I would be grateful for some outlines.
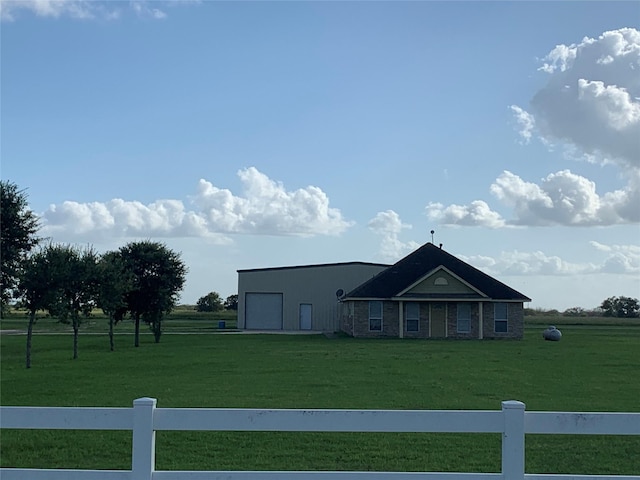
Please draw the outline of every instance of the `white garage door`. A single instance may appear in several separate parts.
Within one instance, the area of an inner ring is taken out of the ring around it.
[[[272,330],[281,330],[283,327],[283,298],[281,293],[246,293],[245,300],[245,328],[249,329]]]

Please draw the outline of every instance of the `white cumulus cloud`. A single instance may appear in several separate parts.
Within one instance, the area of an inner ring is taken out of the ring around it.
[[[244,190],[244,196],[236,196],[228,190],[217,187],[205,180],[200,180],[197,193],[193,200],[211,227],[217,231],[227,233],[252,233],[282,235],[336,235],[345,231],[352,224],[343,218],[341,212],[337,209],[329,207],[329,199],[319,187],[311,186],[288,192],[281,183],[274,181],[253,167],[238,171]]]
[[[503,172],[491,186],[491,191],[499,200],[513,208],[515,215],[514,223],[524,225],[587,225],[616,223],[616,218],[600,218],[601,199],[596,192],[594,183],[583,177],[572,173],[568,170],[563,170],[549,175],[541,181],[540,185],[524,181],[519,177],[508,171]]]
[[[553,276],[564,275],[568,276],[603,273],[625,275],[637,275],[640,271],[640,245],[608,245],[597,242],[591,240],[590,245],[601,254],[595,254],[591,262],[572,262],[555,255],[551,255],[539,250],[531,252],[513,251],[503,251],[496,257],[477,255],[456,255],[461,259],[471,264],[490,275],[501,276],[511,275],[515,276],[524,275],[548,275]]]
[[[550,174],[541,180],[539,184],[526,181],[509,171],[504,171],[490,187],[491,193],[504,205],[511,208],[514,217],[506,220],[490,208],[488,204],[480,200],[473,201],[468,205],[454,205],[445,206],[439,203],[429,203],[426,207],[427,217],[444,225],[477,226],[496,228],[507,226],[604,226],[620,224],[630,224],[640,222],[640,174],[632,172],[628,186],[623,189],[599,195],[594,182],[567,169]]]
[[[605,32],[597,38],[585,38],[578,44],[556,46],[543,58],[540,70],[550,75],[547,84],[532,97],[530,112],[516,105],[509,106],[517,123],[520,136],[526,145],[535,136],[548,145],[560,145],[569,153],[589,160],[617,165],[626,181],[624,188],[599,194],[594,181],[565,169],[548,175],[537,183],[530,182],[509,171],[503,172],[490,187],[490,191],[501,204],[511,208],[513,216],[504,219],[483,200],[476,200],[467,205],[444,205],[434,202],[427,204],[426,211],[430,219],[451,225],[499,227],[512,225],[533,226],[601,226],[640,223],[640,113],[640,31],[631,27]]]
[[[74,19],[87,20],[95,19],[110,20],[120,18],[125,11],[133,12],[137,17],[161,20],[168,16],[163,7],[185,6],[199,4],[200,0],[166,0],[162,1],[132,0],[125,2],[89,0],[0,0],[0,19],[4,21],[16,21],[23,13],[30,13],[39,17],[58,18],[66,17]]]
[[[339,235],[352,224],[344,220],[340,211],[329,207],[329,199],[320,188],[312,186],[288,192],[282,184],[270,179],[253,167],[238,172],[244,188],[243,195],[237,196],[227,189],[218,188],[206,180],[200,180],[196,193],[191,200],[195,210],[187,210],[182,200],[172,199],[160,200],[146,205],[137,201],[114,199],[104,203],[97,202],[85,203],[66,201],[59,205],[52,205],[42,214],[45,235],[92,239],[106,237],[201,237],[220,242],[229,242],[227,234],[258,234],[311,236],[316,235]]]
[[[0,0],[0,17],[2,20],[11,21],[15,20],[20,12],[30,12],[40,17],[49,17],[53,18],[66,17],[77,19],[91,19],[104,16],[104,17],[117,16],[117,9],[109,8],[97,2],[92,2],[85,0]]]
[[[87,203],[80,203],[72,201],[66,201],[59,205],[52,205],[43,213],[44,226],[43,233],[55,237],[59,236],[93,240],[106,236],[115,237],[164,237],[197,236],[212,238],[224,243],[223,238],[208,229],[205,221],[196,213],[186,211],[182,202],[178,200],[161,200],[145,205],[140,202],[114,199],[104,203],[95,202]]]
[[[520,107],[512,108],[522,131],[532,135],[534,124],[540,138],[549,143],[560,142],[567,145],[573,150],[604,161],[616,163],[624,167],[640,168],[640,47],[640,32],[632,27],[605,32],[597,38],[585,38],[578,44],[557,46],[543,58],[541,70],[549,74],[547,85],[535,94],[531,102],[531,112],[526,112]],[[528,131],[522,124],[522,117],[531,117],[531,127]]]
[[[640,273],[640,245],[607,245],[592,240],[589,244],[597,250],[606,254],[606,258],[602,264],[600,269],[602,273],[627,274],[636,274]]]
[[[487,203],[481,200],[476,200],[467,205],[459,205],[453,204],[445,207],[442,203],[430,202],[426,207],[426,213],[429,219],[444,225],[473,226],[480,226],[492,228],[498,228],[506,225],[505,221],[500,214],[492,210]]]
[[[501,252],[499,257],[495,258],[483,256],[458,256],[463,260],[492,275],[568,275],[590,273],[595,273],[598,269],[597,265],[586,263],[581,264],[568,262],[557,256],[552,255],[548,255],[541,251],[527,252],[522,252],[517,251]]]
[[[519,133],[522,138],[524,143],[527,144],[529,143],[532,137],[532,133],[535,128],[535,118],[529,113],[524,110],[520,107],[516,105],[511,105],[510,108],[514,115],[517,124],[519,128]]]
[[[163,11],[157,8],[149,6],[149,2],[142,0],[132,0],[130,3],[131,8],[139,17],[157,19],[163,19],[167,17],[167,14]]]
[[[402,230],[412,228],[411,224],[404,224],[397,213],[392,210],[387,210],[382,212],[378,212],[375,217],[368,222],[368,228],[381,237],[381,243],[379,253],[380,258],[384,261],[394,262],[401,258],[408,253],[414,250],[421,245],[413,241],[403,242],[398,238]]]

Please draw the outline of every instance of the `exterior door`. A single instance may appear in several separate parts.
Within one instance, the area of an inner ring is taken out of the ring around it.
[[[245,300],[245,329],[268,330],[283,330],[283,295],[280,293],[246,293]]]
[[[312,330],[312,304],[300,304],[299,308],[300,330]]]
[[[432,338],[446,338],[446,305],[443,303],[431,303],[430,329]]]

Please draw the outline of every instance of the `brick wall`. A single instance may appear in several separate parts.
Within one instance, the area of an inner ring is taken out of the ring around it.
[[[340,310],[341,318],[339,319],[339,323],[341,331],[353,336],[353,320],[354,316],[353,311],[355,302],[350,301],[348,302],[343,302],[342,307]]]
[[[342,315],[340,323],[342,331],[355,337],[399,337],[399,302],[383,301],[383,308],[382,331],[369,331],[369,301],[351,301],[343,303]],[[494,302],[483,302],[483,338],[523,338],[524,326],[524,309],[522,303],[507,303],[507,312],[508,318],[507,333],[495,332],[494,315]],[[457,302],[447,302],[447,332],[448,338],[475,339],[479,338],[479,306],[477,302],[471,302],[471,328],[469,333],[457,332]],[[419,332],[407,332],[405,323],[404,338],[429,338],[429,302],[420,302]]]
[[[342,331],[355,337],[398,337],[398,303],[387,301],[383,302],[382,325],[382,331],[369,331],[369,301],[350,301],[343,304],[342,315],[340,323]]]
[[[389,301],[383,301],[382,327],[382,331],[369,331],[369,301],[355,301],[353,308],[353,318],[347,323],[350,323],[346,332],[355,337],[399,337],[398,324],[398,318],[399,310],[398,303]]]
[[[469,332],[458,332],[457,316],[458,304],[457,302],[447,302],[447,334],[448,338],[463,338],[467,339],[472,338],[479,339],[479,306],[477,302],[471,302],[471,323]]]
[[[406,319],[405,317],[404,334],[405,338],[429,338],[429,303],[425,302],[420,302],[419,317],[419,329],[417,332],[407,331],[406,328]]]
[[[507,332],[503,333],[499,332],[495,332],[494,311],[494,303],[486,301],[483,305],[483,334],[484,338],[509,338],[522,339],[524,332],[524,310],[523,303],[507,303],[507,315],[508,317]]]

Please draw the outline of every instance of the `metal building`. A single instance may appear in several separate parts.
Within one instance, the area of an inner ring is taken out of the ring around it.
[[[390,265],[362,262],[341,263],[238,270],[238,328],[258,330],[297,330],[338,331],[340,327],[339,322],[339,297],[386,269]]]

